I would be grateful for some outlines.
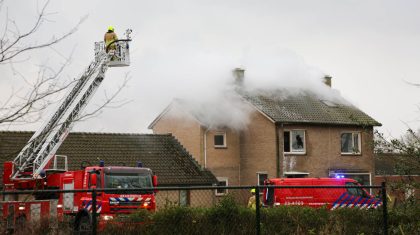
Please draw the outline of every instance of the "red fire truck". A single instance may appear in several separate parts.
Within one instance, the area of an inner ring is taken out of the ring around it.
[[[60,189],[64,190],[83,189],[91,189],[96,188],[98,191],[96,200],[99,225],[103,227],[104,223],[120,215],[129,214],[139,209],[146,209],[153,212],[156,208],[155,192],[151,190],[140,190],[143,188],[151,188],[157,186],[157,178],[149,168],[145,168],[140,165],[137,167],[113,166],[105,166],[102,161],[98,166],[90,166],[82,170],[57,173],[48,173],[42,179],[30,181],[19,181],[15,182],[6,177],[3,181],[6,191],[32,189]],[[5,202],[1,202],[3,217],[6,221],[7,228],[12,229],[17,225],[20,225],[26,221],[34,221],[44,218],[57,218],[57,221],[62,221],[64,216],[71,216],[75,230],[90,230],[92,221],[92,193],[88,192],[64,193],[60,194],[50,193],[46,194],[41,191],[26,199],[9,196]],[[118,193],[114,193],[100,192],[100,188],[113,189],[139,189],[142,194]],[[13,162],[4,162],[4,176],[11,175],[13,168]]]
[[[17,191],[51,189],[71,190],[100,188],[123,189],[138,189],[135,194],[98,192],[96,203],[100,223],[110,220],[119,215],[130,213],[138,209],[155,210],[156,206],[154,191],[140,189],[157,187],[157,178],[150,169],[144,168],[139,163],[137,167],[107,166],[102,162],[97,166],[89,166],[81,170],[69,171],[67,167],[67,157],[54,154],[67,136],[72,126],[104,78],[108,67],[129,66],[129,46],[131,30],[126,30],[127,39],[115,41],[117,50],[110,50],[107,54],[103,42],[95,43],[95,58],[78,80],[72,89],[65,97],[51,118],[31,138],[13,161],[5,162],[3,168],[3,180],[4,190],[10,192]],[[86,192],[47,193],[41,191],[28,195],[5,195],[0,203],[3,227],[12,230],[27,220],[36,221],[42,218],[56,218],[60,220],[67,215],[71,215],[74,220],[74,226],[76,230],[90,229],[92,220],[92,193]]]
[[[363,209],[376,208],[382,205],[381,200],[372,196],[363,188],[351,188],[350,186],[361,186],[355,180],[347,178],[274,178],[265,181],[265,185],[282,186],[290,186],[283,188],[275,188],[273,187],[264,189],[263,194],[263,202],[265,206],[271,206],[290,205],[316,207],[314,208],[325,207],[331,210],[339,208],[358,208]],[[349,186],[346,188],[299,188],[299,186]]]

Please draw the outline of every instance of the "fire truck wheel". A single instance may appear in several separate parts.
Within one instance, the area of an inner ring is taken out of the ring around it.
[[[91,234],[92,228],[90,220],[88,216],[82,216],[79,221],[76,227],[76,234]]]

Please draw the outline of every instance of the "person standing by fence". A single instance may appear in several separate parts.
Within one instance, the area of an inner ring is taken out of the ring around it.
[[[248,204],[248,208],[255,209],[256,209],[256,202],[255,189],[251,189],[250,191],[252,195],[249,199]]]

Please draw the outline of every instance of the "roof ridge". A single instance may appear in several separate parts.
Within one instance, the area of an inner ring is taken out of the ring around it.
[[[0,130],[0,133],[33,133],[36,131],[27,131],[13,130]]]
[[[127,136],[170,136],[173,134],[169,133],[158,133],[160,134],[152,133],[134,133],[114,132],[88,132],[84,131],[78,132],[79,131],[75,132],[71,132],[69,133],[75,135],[79,134],[96,135],[107,135],[122,136],[126,135]],[[35,131],[27,131],[7,130],[0,130],[0,133],[35,133]]]
[[[83,131],[79,132],[70,132],[70,134],[80,134],[97,135],[107,135],[124,136],[124,135],[131,136],[168,136],[172,134],[168,133],[164,133],[160,134],[152,133],[133,133],[115,132],[90,132]]]

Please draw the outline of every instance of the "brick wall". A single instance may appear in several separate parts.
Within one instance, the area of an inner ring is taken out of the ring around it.
[[[186,114],[180,114],[178,110],[171,109],[164,115],[160,119],[153,127],[153,133],[158,134],[162,134],[171,133],[197,161],[201,166],[204,166],[203,141],[202,137],[203,135],[203,130],[199,123],[190,116]]]
[[[253,185],[257,183],[257,172],[266,172],[269,178],[283,176],[284,172],[309,172],[308,177],[329,177],[329,169],[336,169],[350,170],[371,173],[372,180],[374,176],[373,133],[373,127],[365,129],[361,127],[322,125],[276,125],[269,119],[256,110],[250,117],[250,124],[246,130],[237,131],[226,129],[206,131],[195,119],[167,113],[156,123],[153,129],[154,133],[172,133],[202,166],[206,166],[216,177],[227,177],[230,185]],[[283,130],[305,130],[306,154],[283,154]],[[341,155],[341,136],[342,132],[361,132],[361,155]],[[214,148],[214,134],[226,131],[227,148]],[[206,145],[203,144],[206,138]]]
[[[197,120],[187,114],[181,112],[175,108],[171,109],[157,121],[153,127],[153,132],[157,134],[170,133],[177,139],[198,162],[202,166],[207,168],[217,177],[227,177],[229,185],[238,185],[240,181],[239,178],[239,170],[240,166],[239,157],[239,133],[236,131],[228,129],[217,129],[207,130],[202,127]],[[220,133],[226,133],[226,147],[222,148],[215,147],[214,142],[214,135]]]
[[[372,141],[373,139],[373,128],[364,129],[360,127],[334,126],[297,125],[285,125],[279,128],[279,133],[280,143],[283,143],[283,131],[296,129],[305,130],[306,150],[306,154],[293,154],[283,153],[283,147],[281,144],[282,160],[282,172],[289,171],[293,171],[310,172],[309,177],[328,177],[328,169],[336,169],[359,170],[372,173],[372,178],[374,171],[374,158]],[[341,134],[344,132],[361,132],[361,155],[341,155]]]
[[[217,177],[228,177],[228,185],[239,185],[240,183],[239,177],[240,161],[239,137],[239,133],[236,131],[228,129],[220,129],[218,130],[209,130],[206,134],[206,155],[207,161],[206,167]],[[221,134],[226,132],[226,147],[216,147],[214,143],[214,138],[215,134]]]
[[[242,131],[240,139],[241,157],[240,164],[241,162],[240,172],[242,185],[255,185],[257,182],[257,172],[266,172],[270,178],[276,177],[276,173],[277,169],[276,164],[277,160],[276,137],[275,127],[274,123],[258,112],[254,112],[250,118],[250,124],[247,130]]]

